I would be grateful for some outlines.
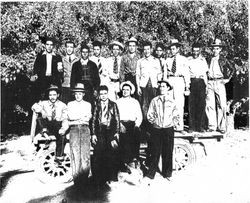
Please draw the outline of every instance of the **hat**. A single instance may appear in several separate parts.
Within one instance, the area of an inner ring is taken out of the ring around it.
[[[129,44],[129,42],[135,42],[137,45],[138,42],[136,38],[135,37],[131,37],[126,43],[127,44]]]
[[[177,40],[179,39],[172,39],[170,42],[170,43],[169,47],[174,46],[180,47],[182,44]]]
[[[163,82],[167,84],[167,85],[170,89],[169,90],[173,89],[173,87],[167,78],[161,73],[157,75],[157,83],[159,84],[163,83]]]
[[[222,42],[221,40],[216,38],[210,46],[211,47],[216,47],[216,46],[220,47],[224,47],[225,46]]]
[[[129,81],[124,81],[126,82],[122,82],[120,86],[121,91],[122,90],[124,85],[126,85],[130,86],[131,90],[131,94],[134,94],[135,90],[135,86]]]
[[[124,48],[123,44],[118,41],[114,41],[110,43],[109,48],[110,49],[112,49],[114,45],[115,45],[119,46],[122,51],[124,50]]]
[[[60,90],[57,85],[51,84],[49,88],[47,88],[47,92],[54,90],[58,93],[60,93]]]
[[[73,89],[70,90],[73,92],[85,92],[84,84],[80,83],[77,83]]]
[[[93,47],[95,46],[99,46],[101,48],[102,47],[102,43],[99,41],[95,41],[92,43]]]

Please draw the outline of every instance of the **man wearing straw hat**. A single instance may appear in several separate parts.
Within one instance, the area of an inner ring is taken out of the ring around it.
[[[120,54],[124,49],[124,48],[123,44],[118,41],[113,41],[109,46],[112,52],[112,56],[107,59],[107,75],[109,79],[109,85],[108,83],[109,93],[109,99],[113,100],[114,101],[118,99],[118,95],[120,82],[120,70],[121,58]]]
[[[85,183],[88,177],[90,168],[90,135],[89,122],[92,116],[91,111],[91,104],[83,100],[84,95],[85,93],[85,89],[84,84],[80,83],[76,83],[75,87],[72,90],[75,96],[75,100],[68,103],[68,120],[70,128],[70,141],[71,163],[74,182],[77,186],[83,183]]]
[[[180,56],[180,51],[181,43],[176,39],[172,39],[174,40],[171,40],[170,46],[169,46],[171,50],[172,58],[167,58],[168,74],[169,80],[171,83],[173,87],[173,92],[176,103],[180,116],[180,124],[177,128],[176,130],[182,132],[180,133],[184,133],[184,113],[185,95],[189,95],[190,80],[190,76],[189,72],[188,61],[186,57],[181,55]]]
[[[216,130],[224,134],[226,131],[226,111],[227,105],[225,84],[230,80],[234,73],[234,68],[228,60],[221,55],[222,47],[225,47],[220,39],[215,39],[211,46],[213,53],[213,57],[210,59],[208,59],[209,68],[208,75],[207,93],[206,102],[206,112],[208,119],[208,131],[212,132]]]

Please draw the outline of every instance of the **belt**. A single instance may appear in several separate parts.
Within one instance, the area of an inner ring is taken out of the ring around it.
[[[222,78],[209,78],[209,80],[214,81],[224,79]]]
[[[170,77],[182,77],[184,76],[178,75],[176,76],[172,75],[167,76]]]
[[[114,79],[110,78],[110,81],[113,82],[119,82],[119,79]]]
[[[70,127],[76,127],[89,126],[88,124],[73,124],[75,125],[70,125]]]

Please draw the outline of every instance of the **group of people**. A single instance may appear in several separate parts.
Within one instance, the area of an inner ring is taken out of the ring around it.
[[[148,169],[144,176],[153,179],[158,169],[159,158],[162,154],[162,167],[161,172],[163,177],[170,178],[172,174],[172,158],[174,142],[174,131],[184,132],[184,106],[185,96],[189,96],[189,131],[205,132],[204,130],[226,132],[226,96],[225,85],[233,75],[234,69],[230,62],[221,56],[223,45],[221,40],[217,39],[211,45],[214,56],[207,60],[201,55],[202,45],[195,42],[192,47],[192,56],[186,57],[180,54],[182,44],[174,38],[168,47],[161,43],[156,44],[153,57],[153,46],[148,40],[143,43],[143,54],[142,58],[137,51],[138,41],[133,37],[126,42],[128,52],[121,56],[125,45],[117,41],[113,41],[109,46],[112,56],[108,58],[101,57],[103,43],[96,41],[92,42],[93,53],[90,57],[90,47],[86,44],[82,44],[80,49],[81,57],[77,58],[74,52],[75,46],[73,41],[65,42],[66,56],[62,57],[53,52],[53,39],[47,38],[45,45],[45,51],[38,54],[34,64],[34,74],[31,79],[36,84],[37,100],[41,99],[44,92],[48,92],[49,100],[40,101],[31,108],[40,115],[37,121],[41,133],[45,136],[49,133],[53,133],[57,138],[56,158],[55,162],[59,164],[63,158],[63,149],[66,133],[70,131],[70,143],[73,174],[75,184],[87,178],[90,164],[90,145],[92,144],[94,151],[91,162],[91,169],[96,185],[102,185],[108,180],[116,179],[118,170],[129,172],[128,165],[139,160],[140,137],[143,133],[148,135],[149,158]],[[171,56],[166,58],[163,53],[167,48]],[[206,115],[208,119],[208,125],[206,130],[205,123]],[[75,97],[71,97],[73,92]]]

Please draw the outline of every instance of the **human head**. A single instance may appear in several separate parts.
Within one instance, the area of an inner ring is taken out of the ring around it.
[[[155,49],[155,55],[157,58],[161,58],[163,56],[164,48],[165,48],[163,44],[161,43],[157,43]]]
[[[87,60],[89,56],[89,46],[88,48],[87,43],[86,45],[85,43],[81,45],[81,55],[83,60]]]
[[[128,51],[131,55],[132,54],[136,52],[137,44],[137,39],[133,37],[131,37],[127,42],[128,47]]]
[[[47,53],[52,53],[54,46],[54,42],[53,38],[49,37],[47,39],[46,37],[45,44],[45,48]]]
[[[84,84],[80,83],[77,83],[73,89],[72,90],[73,94],[74,92],[75,100],[78,102],[82,101],[85,94]]]
[[[160,91],[160,95],[166,95],[167,94],[170,89],[171,91],[171,86],[168,81],[164,80],[160,81],[158,83]]]
[[[170,46],[171,55],[174,56],[178,53],[179,53],[181,44],[179,42],[177,39],[172,39],[169,48]]]
[[[122,52],[124,48],[123,44],[117,41],[112,41],[114,42],[110,43],[109,47],[111,50],[114,57],[116,57]]]
[[[201,46],[203,46],[199,43],[194,43],[192,46],[192,54],[194,58],[200,57],[199,56],[201,52]]]
[[[122,92],[122,96],[125,97],[130,97],[133,93],[134,95],[135,90],[135,86],[129,81],[124,81],[126,82],[122,82],[120,86],[120,88]]]
[[[73,41],[69,40],[65,42],[66,52],[67,55],[72,55],[74,52],[75,45]]]
[[[143,52],[145,57],[149,57],[151,54],[152,50],[152,46],[151,42],[147,41],[143,43]]]
[[[213,43],[211,45],[213,53],[214,56],[216,56],[214,57],[219,56],[220,52],[222,51],[222,47],[224,46],[221,40],[219,39],[215,39]]]
[[[59,86],[57,86],[53,84],[52,83],[48,89],[47,89],[49,100],[51,103],[55,103],[58,99],[60,95],[60,91],[58,87]]]
[[[105,102],[108,98],[108,87],[105,85],[101,85],[99,88],[99,97],[101,101]]]
[[[93,44],[93,52],[94,56],[99,57],[101,53],[102,43],[98,41],[94,41]]]

